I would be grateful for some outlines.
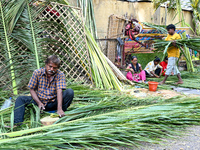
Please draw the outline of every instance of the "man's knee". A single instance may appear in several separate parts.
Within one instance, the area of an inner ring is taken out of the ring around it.
[[[21,102],[23,102],[24,99],[23,96],[19,96],[16,100],[16,103]]]
[[[63,109],[65,112],[70,105],[74,97],[74,91],[71,89],[66,89],[63,94],[63,102],[64,106]]]
[[[19,96],[16,100],[15,104],[25,104],[34,103],[35,105],[35,103],[31,96]]]
[[[74,91],[70,88],[65,90],[66,95],[72,98],[74,97]]]

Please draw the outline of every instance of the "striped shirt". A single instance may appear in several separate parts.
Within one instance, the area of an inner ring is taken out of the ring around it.
[[[28,86],[30,89],[34,89],[37,93],[37,95],[41,102],[45,105],[49,102],[54,102],[57,97],[57,89],[66,89],[66,87],[65,76],[63,72],[59,70],[57,70],[57,73],[49,79],[47,77],[45,70],[45,68],[41,68],[34,71],[32,76],[29,82]]]

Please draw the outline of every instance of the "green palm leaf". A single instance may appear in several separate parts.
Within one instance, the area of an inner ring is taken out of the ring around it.
[[[0,140],[0,148],[12,148],[14,145],[18,148],[39,148],[52,147],[73,148],[79,149],[83,147],[88,148],[95,148],[104,146],[108,146],[113,149],[115,148],[115,145],[128,146],[133,145],[137,145],[139,141],[151,142],[155,141],[155,137],[158,138],[162,138],[175,135],[174,129],[191,124],[198,124],[200,121],[199,117],[200,115],[200,111],[199,106],[200,102],[198,98],[194,98],[189,100],[180,98],[175,102],[167,102],[163,104],[156,104],[148,106],[142,106],[117,110],[103,114],[96,115],[75,120],[53,125],[26,130],[4,134],[0,134],[2,135],[11,137],[13,138],[4,139]],[[44,141],[49,141],[47,140],[51,140],[55,142],[49,142],[44,145]]]
[[[13,57],[9,59],[9,58],[4,61],[5,66],[0,73],[1,76],[7,76],[5,73],[9,71],[15,74],[15,86],[19,86],[21,88],[27,85],[27,82],[30,78],[32,71],[39,67],[40,62],[43,58],[39,59],[39,55],[43,57],[43,51],[41,50],[46,49],[45,43],[47,45],[53,41],[52,39],[41,38],[43,31],[45,30],[46,24],[53,24],[49,21],[42,21],[38,20],[41,13],[46,7],[49,1],[47,1],[42,5],[35,7],[27,0],[19,0],[17,1],[13,1],[3,6],[7,7],[4,9],[7,10],[5,17],[5,25],[7,29],[8,41],[10,48],[10,55]],[[8,88],[11,81],[13,81],[14,77],[12,80],[8,80],[5,84],[4,88]],[[0,49],[5,49],[6,43],[2,40],[1,44],[2,48]],[[2,27],[1,38],[5,40],[4,31]],[[1,51],[2,56],[7,56],[6,51]],[[35,63],[37,67],[35,65],[31,65]],[[22,80],[26,82],[21,82]]]
[[[7,60],[9,60],[10,68],[12,83],[13,88],[13,92],[16,96],[18,94],[16,86],[16,81],[15,77],[14,66],[11,64],[13,63],[12,58],[11,49],[10,40],[11,40],[7,32],[7,26],[5,18],[5,14],[7,13],[5,8],[6,6],[9,7],[8,3],[7,3],[3,1],[0,1],[0,11],[1,15],[0,20],[2,28],[0,28],[1,36],[1,45],[5,45],[3,47],[3,49],[7,51],[5,52],[7,55]],[[2,6],[2,2],[3,2],[4,2],[3,5]]]

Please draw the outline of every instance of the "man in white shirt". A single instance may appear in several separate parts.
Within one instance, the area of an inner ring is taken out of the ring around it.
[[[159,65],[160,61],[160,58],[156,56],[155,58],[156,59],[152,61],[147,64],[144,70],[145,70],[147,78],[148,77],[153,77],[160,78],[160,77],[162,74],[162,68],[163,70],[162,66]]]

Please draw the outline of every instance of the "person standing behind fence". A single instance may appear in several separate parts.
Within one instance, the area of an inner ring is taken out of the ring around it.
[[[16,125],[20,125],[23,121],[24,120],[25,108],[27,105],[32,103],[38,106],[40,110],[50,111],[53,110],[57,110],[58,115],[61,117],[65,116],[65,112],[70,105],[73,99],[74,95],[74,93],[72,89],[66,89],[66,85],[65,76],[63,72],[59,70],[60,65],[61,61],[60,60],[57,56],[53,55],[50,55],[45,62],[45,66],[46,67],[35,70],[29,82],[28,86],[30,90],[31,96],[20,96],[16,99],[14,111],[14,122]]]
[[[146,79],[146,75],[144,70],[142,70],[142,68],[141,64],[138,63],[138,60],[136,56],[132,56],[132,63],[127,66],[126,71],[128,71],[127,75],[126,76],[127,79],[129,80],[138,82],[141,81],[144,83],[144,82]]]
[[[164,79],[158,84],[164,84],[168,77],[173,72],[174,75],[177,75],[178,79],[178,82],[174,84],[183,84],[183,83],[180,72],[179,71],[177,65],[178,59],[180,56],[180,51],[178,47],[176,45],[176,41],[174,40],[181,39],[181,36],[174,31],[176,31],[176,27],[172,24],[168,25],[167,28],[168,34],[166,39],[164,40],[168,41],[172,41],[172,46],[169,47],[167,51],[168,57],[168,63],[167,68]]]
[[[156,56],[155,59],[147,64],[144,70],[145,70],[147,78],[148,77],[153,77],[160,78],[160,77],[162,73],[162,69],[163,71],[162,66],[159,65],[160,61],[160,58]]]

